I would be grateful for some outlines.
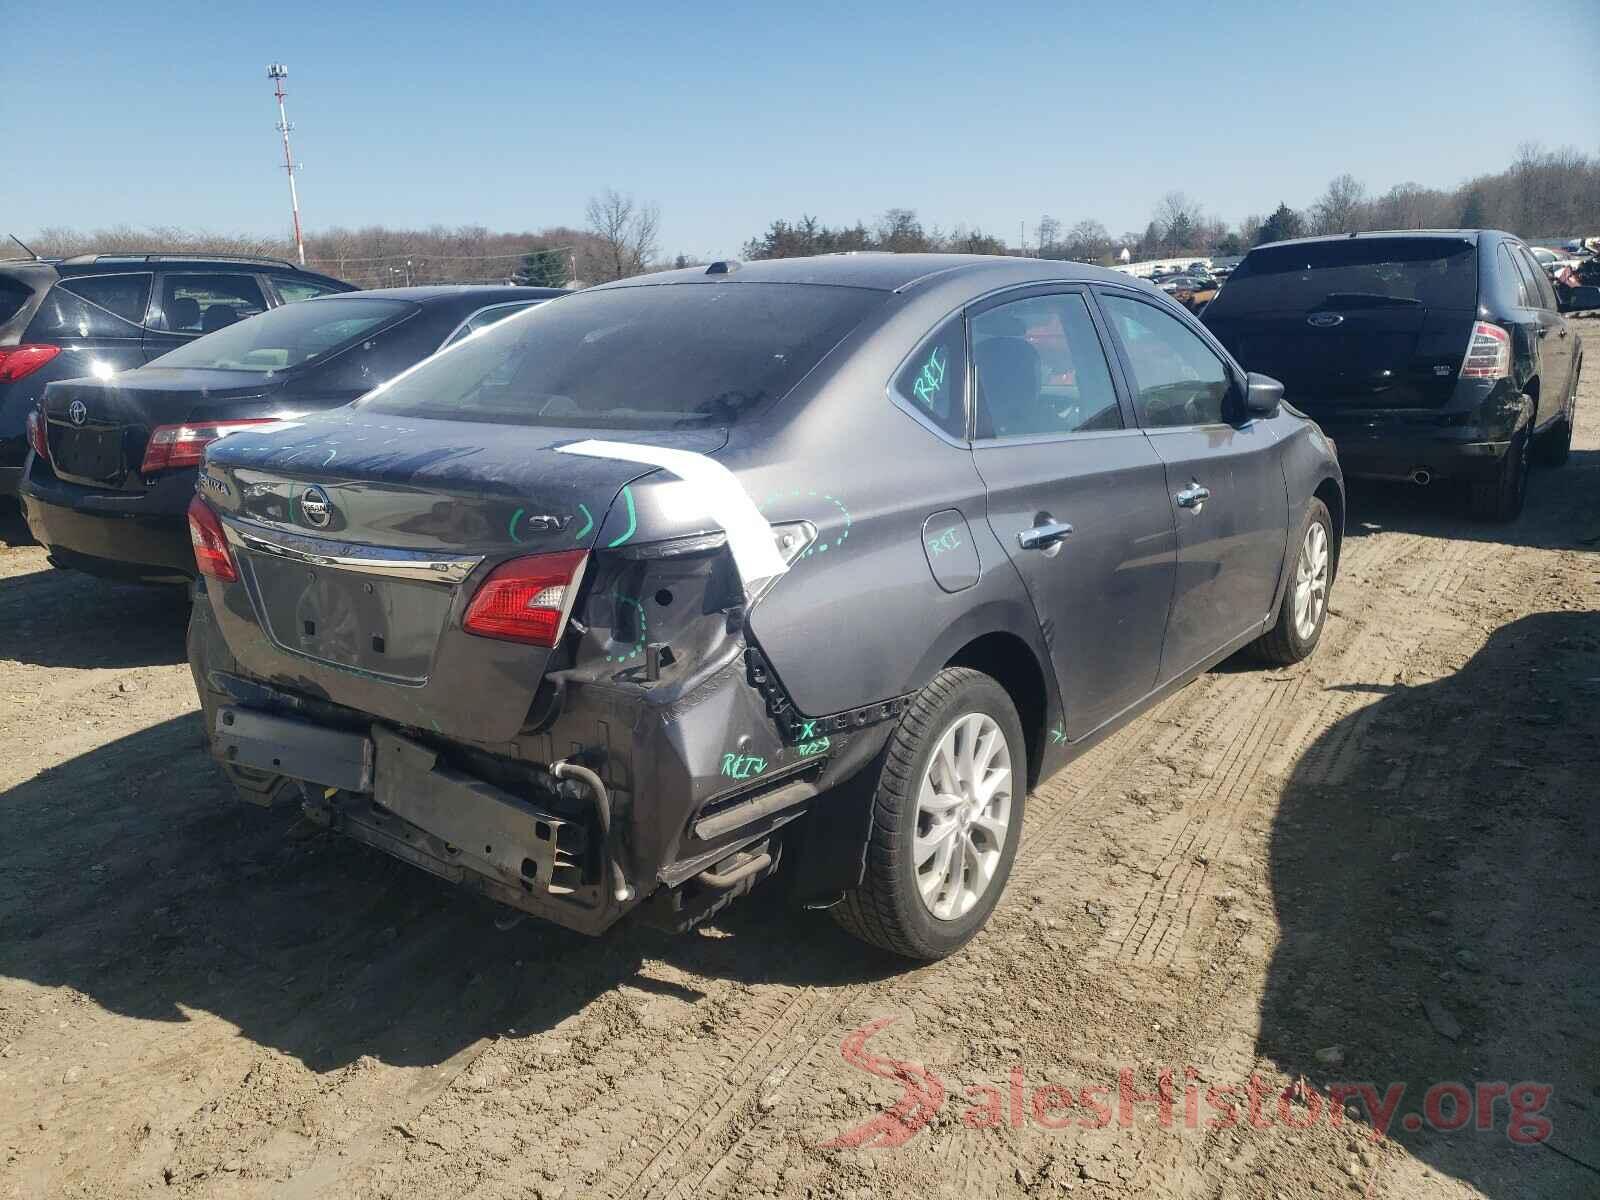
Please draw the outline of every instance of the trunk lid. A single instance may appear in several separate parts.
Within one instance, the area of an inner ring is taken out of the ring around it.
[[[1207,325],[1246,368],[1274,377],[1285,385],[1285,398],[1316,418],[1361,410],[1435,409],[1450,401],[1475,317],[1473,311],[1428,310],[1418,306],[1363,308],[1354,305],[1336,306],[1337,301],[1308,312],[1260,313],[1237,317],[1208,315]]]
[[[140,469],[152,430],[159,426],[203,419],[266,417],[280,412],[283,384],[235,372],[187,369],[165,370],[151,366],[107,379],[73,379],[50,385],[43,399],[53,469],[59,477],[77,483],[133,492],[145,489]]]
[[[521,728],[554,652],[545,648],[467,634],[461,626],[470,597],[495,565],[525,555],[595,547],[613,504],[630,482],[654,470],[645,464],[564,454],[559,448],[606,431],[414,419],[343,410],[298,422],[231,434],[210,446],[200,488],[221,515],[241,577],[238,585],[211,589],[213,608],[231,651],[249,673],[397,723],[475,742],[504,742]],[[719,431],[630,433],[629,440],[704,452],[723,444]],[[605,541],[618,546],[632,536],[632,521],[620,518]]]

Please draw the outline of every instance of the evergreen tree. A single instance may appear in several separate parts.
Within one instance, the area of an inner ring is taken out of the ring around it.
[[[521,264],[512,277],[518,285],[563,288],[569,281],[568,258],[564,251],[552,249],[541,249],[528,252],[523,256]]]
[[[1256,245],[1300,237],[1302,232],[1302,220],[1299,213],[1280,202],[1279,206],[1262,224],[1256,239]]]

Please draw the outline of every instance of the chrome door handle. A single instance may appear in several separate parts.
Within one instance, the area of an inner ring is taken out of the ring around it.
[[[1179,507],[1199,509],[1211,495],[1209,489],[1198,483],[1192,483],[1190,486],[1175,494],[1174,499]]]
[[[1019,531],[1017,535],[1018,541],[1022,549],[1043,549],[1055,544],[1074,532],[1073,526],[1067,523],[1054,521]]]

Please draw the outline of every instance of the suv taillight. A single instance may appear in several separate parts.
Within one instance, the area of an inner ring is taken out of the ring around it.
[[[1467,351],[1459,376],[1465,379],[1496,380],[1510,377],[1511,346],[1509,330],[1494,324],[1480,321],[1474,324]]]
[[[28,441],[34,452],[45,462],[50,462],[46,421],[45,416],[41,407],[36,407],[28,413],[26,420],[26,429]]]
[[[227,434],[246,427],[272,423],[282,418],[251,418],[212,422],[199,422],[157,426],[152,432],[147,443],[140,471],[147,475],[163,470],[200,465],[206,445]]]
[[[475,635],[553,648],[558,642],[576,594],[587,556],[585,550],[572,550],[515,558],[495,568],[474,594],[463,620],[464,631]]]
[[[202,575],[224,582],[235,582],[238,577],[219,518],[213,509],[197,495],[189,503],[187,516],[197,568]]]
[[[9,347],[0,347],[0,383],[13,383],[26,377],[46,364],[60,353],[61,348],[57,345],[41,344],[22,344]]]

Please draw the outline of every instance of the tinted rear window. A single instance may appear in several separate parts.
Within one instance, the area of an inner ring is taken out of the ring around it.
[[[151,286],[151,277],[147,272],[118,275],[67,278],[55,283],[35,315],[25,336],[29,340],[55,340],[77,338],[102,338],[133,339],[142,338],[143,330],[140,324]]]
[[[516,424],[634,429],[663,429],[733,423],[759,406],[783,396],[885,296],[884,292],[833,286],[722,283],[716,284],[637,286],[575,294],[488,329],[453,346],[360,402],[365,409],[411,416]]]
[[[1478,281],[1475,246],[1471,242],[1442,238],[1358,238],[1340,241],[1293,244],[1253,250],[1236,269],[1207,309],[1207,317],[1248,312],[1309,312],[1320,308],[1335,309],[1405,307],[1472,309],[1476,304]]]
[[[25,284],[11,277],[0,275],[0,325],[3,325],[14,317],[31,299],[32,289]]]
[[[340,296],[292,303],[230,325],[162,355],[155,363],[161,367],[214,369],[270,374],[324,360],[417,307],[397,300]]]

